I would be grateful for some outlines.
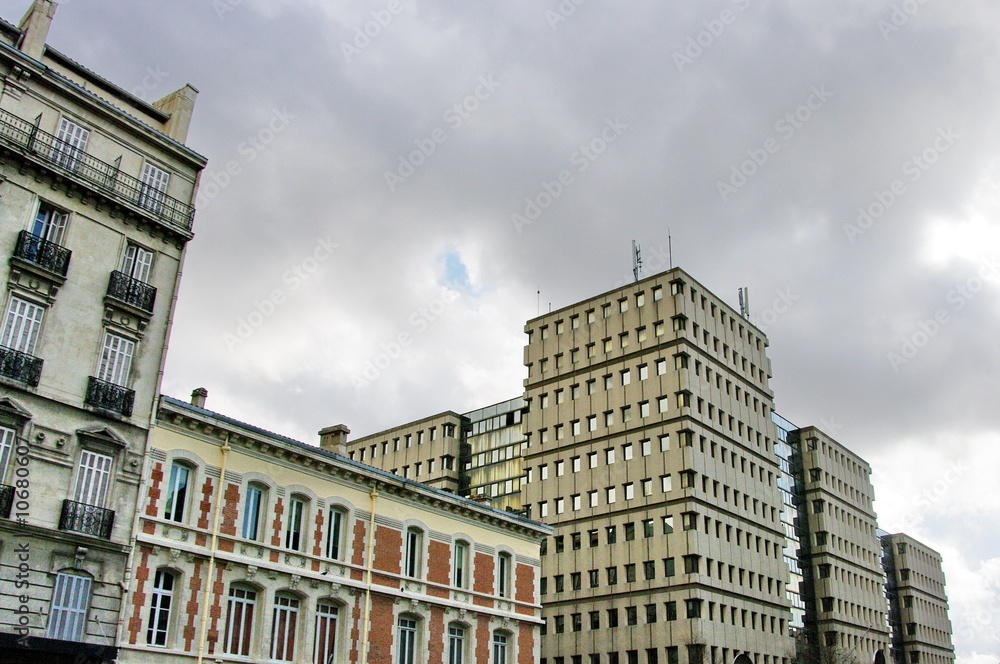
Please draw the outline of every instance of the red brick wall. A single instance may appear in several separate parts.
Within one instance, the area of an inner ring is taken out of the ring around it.
[[[214,483],[212,477],[206,477],[205,481],[201,489],[202,498],[198,505],[199,507],[199,517],[197,522],[197,526],[202,529],[208,529],[210,526],[210,514],[214,489],[213,488]]]
[[[491,633],[490,633],[489,618],[485,616],[478,616],[476,628],[476,649],[475,662],[490,662]]]
[[[196,626],[196,618],[198,614],[199,600],[201,599],[202,585],[202,569],[205,564],[201,561],[195,561],[188,588],[189,592],[189,600],[185,606],[187,618],[187,623],[184,627],[182,633],[184,640],[184,650],[188,652],[192,651],[193,645],[197,635]]]
[[[352,561],[352,565],[361,566],[365,564],[366,546],[366,541],[367,523],[357,519],[354,526],[354,539]],[[363,571],[354,568],[350,573],[353,580],[363,580]]]
[[[150,486],[148,492],[149,501],[145,510],[146,515],[153,517],[157,516],[156,504],[161,494],[160,486],[163,480],[163,464],[157,461],[152,468]]]
[[[447,544],[435,541],[429,541],[428,572],[427,580],[432,583],[450,585],[451,579],[451,547]],[[428,586],[427,591],[431,596],[446,598],[450,596],[450,591],[446,589]]]
[[[236,525],[239,515],[240,497],[240,486],[230,482],[226,487],[223,498],[223,508],[220,529],[220,533],[225,535],[234,536],[237,534]]]
[[[276,497],[274,509],[274,519],[272,525],[272,534],[271,545],[274,547],[280,547],[282,543],[282,529],[283,525],[281,517],[284,512],[284,500],[280,497]],[[278,562],[279,558],[278,552],[272,551],[270,555],[271,562]]]
[[[369,637],[370,646],[368,662],[365,664],[392,664],[392,649],[394,633],[393,598],[372,593],[372,598],[371,616],[371,625]]]
[[[518,643],[518,664],[534,664],[534,654],[535,632],[538,628],[529,624],[522,624],[519,626]]]
[[[141,628],[143,607],[146,601],[146,594],[144,591],[145,584],[148,579],[150,571],[148,565],[148,561],[150,553],[150,548],[144,546],[140,548],[140,559],[135,573],[136,579],[136,588],[132,596],[131,601],[134,608],[133,614],[129,621],[129,644],[136,644],[138,640]]]
[[[535,594],[535,568],[529,565],[523,564],[515,564],[515,580],[514,584],[515,600],[519,602],[535,603],[536,599]],[[517,606],[517,612],[530,615],[534,612],[533,608]]]
[[[445,649],[446,631],[444,621],[444,608],[435,606],[431,608],[431,614],[428,624],[427,636],[428,664],[443,664],[445,660]]]
[[[398,530],[384,526],[376,525],[376,536],[374,548],[374,569],[396,574],[401,574],[402,552],[402,533]],[[399,579],[379,574],[376,572],[373,576],[373,582],[398,588],[400,584]]]
[[[211,591],[214,596],[209,616],[210,617],[207,636],[208,645],[207,650],[210,655],[214,653],[222,637],[219,632],[220,626],[220,620],[222,616],[222,603],[224,595],[225,585],[223,578],[223,574],[227,567],[225,563],[216,561],[215,574],[215,579]]]
[[[473,590],[477,593],[490,594],[494,594],[494,575],[495,561],[493,557],[489,555],[477,552],[475,554],[474,577]],[[493,601],[489,599],[474,596],[473,600],[475,604],[482,606],[493,606]]]

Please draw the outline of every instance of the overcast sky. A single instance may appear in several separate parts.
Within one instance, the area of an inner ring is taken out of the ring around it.
[[[630,242],[641,244],[646,276],[667,268],[668,235],[672,236],[674,262],[735,306],[738,287],[750,289],[751,310],[769,337],[777,410],[799,426],[815,424],[872,462],[881,527],[912,534],[943,553],[960,664],[995,664],[1000,658],[1000,297],[1000,103],[1000,5],[994,0],[688,1],[683,2],[380,0],[178,0],[158,2],[68,0],[59,9],[48,43],[150,102],[189,82],[200,90],[188,145],[209,158],[177,310],[163,391],[182,398],[204,385],[211,409],[312,443],[321,427],[343,422],[358,436],[443,410],[467,411],[521,394],[526,319],[619,286],[631,277]],[[29,0],[0,0],[0,15],[16,24]]]

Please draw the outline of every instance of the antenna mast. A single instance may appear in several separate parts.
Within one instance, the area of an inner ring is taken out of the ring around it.
[[[674,266],[672,258],[672,238],[668,227],[668,269],[672,269]]]
[[[639,281],[642,266],[641,249],[634,239],[632,242],[632,251],[633,273],[635,281]]]

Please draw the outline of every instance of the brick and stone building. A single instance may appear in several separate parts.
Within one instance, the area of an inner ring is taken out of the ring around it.
[[[452,664],[478,661],[499,664],[531,664],[537,661],[540,645],[539,548],[550,527],[348,459],[344,454],[345,426],[328,427],[321,432],[320,447],[306,445],[204,409],[204,392],[196,392],[193,405],[163,396],[147,456],[133,561],[135,570],[120,662],[256,661],[388,664]]]
[[[0,23],[0,268],[0,463],[0,662],[106,662],[115,658],[123,582],[144,455],[186,243],[192,238],[193,201],[204,158],[184,145],[197,91],[188,85],[154,103],[144,102],[45,43],[57,6],[49,0],[35,0],[19,24]]]

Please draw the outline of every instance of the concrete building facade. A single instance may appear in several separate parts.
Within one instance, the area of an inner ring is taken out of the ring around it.
[[[893,661],[897,664],[951,664],[955,660],[951,623],[948,616],[948,602],[945,590],[945,578],[939,553],[904,533],[892,534],[884,533],[881,538],[889,601]]]
[[[325,429],[319,448],[278,436],[205,409],[203,398],[195,397],[193,405],[163,396],[147,459],[134,560],[135,573],[120,662],[260,661],[329,664],[461,664],[477,661],[499,664],[530,664],[538,660],[541,618],[538,591],[540,542],[552,528],[350,460],[343,455],[346,427]]]
[[[0,278],[5,285],[0,314],[0,564],[0,662],[108,661],[114,658],[125,569],[147,435],[158,388],[184,249],[192,236],[193,200],[205,159],[184,145],[197,91],[188,85],[150,105],[92,72],[45,43],[57,6],[49,0],[35,0],[18,26],[0,21],[0,252],[3,256]]]
[[[531,515],[556,527],[543,560],[544,613],[548,625],[542,648],[544,664],[660,664],[730,662],[742,653],[758,664],[786,664],[794,654],[783,529],[772,409],[766,336],[685,272],[674,269],[531,320],[526,325],[526,398],[528,402],[525,503]]]

